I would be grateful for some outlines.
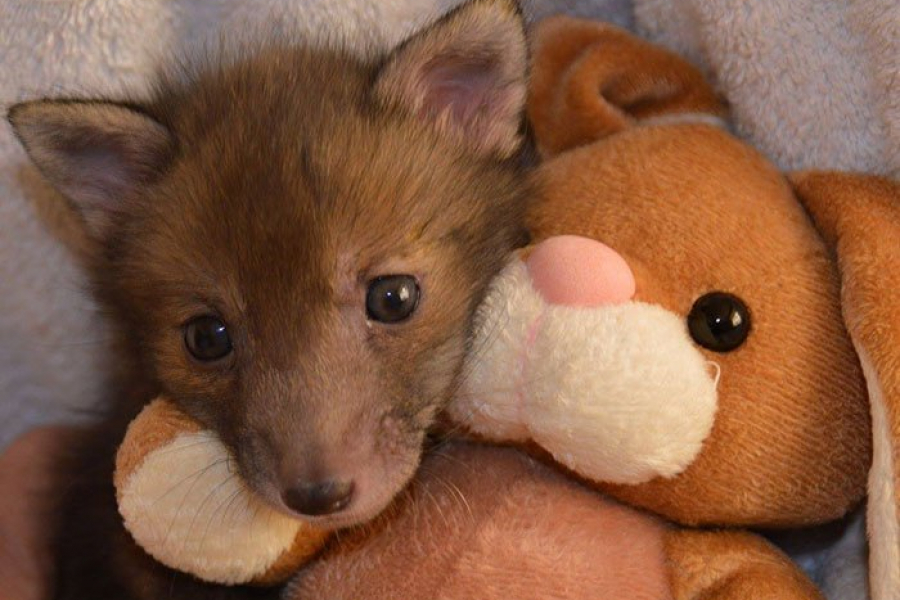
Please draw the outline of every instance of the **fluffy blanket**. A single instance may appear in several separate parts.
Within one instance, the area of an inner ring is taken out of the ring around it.
[[[868,172],[900,177],[900,4],[893,0],[847,0],[840,2],[804,0],[635,0],[635,18],[640,32],[691,59],[708,70],[731,103],[737,130],[788,170],[811,167]]]

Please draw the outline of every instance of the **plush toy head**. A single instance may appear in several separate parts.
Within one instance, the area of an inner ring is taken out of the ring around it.
[[[118,505],[126,527],[141,546],[161,563],[211,582],[229,584],[247,583],[268,584],[285,580],[323,546],[327,533],[276,511],[251,491],[237,472],[232,456],[220,440],[165,399],[157,399],[146,407],[130,426],[117,455],[115,479]]]
[[[858,360],[841,317],[840,279],[834,256],[784,177],[768,161],[715,122],[724,110],[698,72],[678,58],[610,27],[562,18],[546,21],[537,33],[530,110],[539,147],[547,161],[538,169],[539,198],[529,216],[534,245],[501,277],[487,306],[484,333],[464,399],[453,414],[486,436],[535,441],[561,462],[617,497],[686,524],[801,525],[839,517],[862,498],[871,458],[867,395]]]

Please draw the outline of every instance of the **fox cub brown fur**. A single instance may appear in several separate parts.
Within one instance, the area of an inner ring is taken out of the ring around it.
[[[402,489],[418,465],[426,431],[455,388],[464,355],[469,348],[475,309],[510,249],[523,240],[522,216],[528,194],[523,176],[522,119],[527,60],[522,19],[513,0],[474,0],[460,7],[385,56],[361,60],[341,51],[280,42],[265,44],[162,77],[149,100],[42,100],[14,105],[8,119],[44,177],[78,210],[94,249],[90,260],[94,292],[121,332],[122,385],[110,391],[101,421],[63,467],[68,483],[58,529],[57,597],[69,600],[268,597],[277,591],[209,586],[156,565],[129,538],[117,513],[112,482],[113,455],[128,423],[155,394],[164,393],[221,438],[233,452],[235,470],[272,506],[329,527],[351,526],[375,516]]]

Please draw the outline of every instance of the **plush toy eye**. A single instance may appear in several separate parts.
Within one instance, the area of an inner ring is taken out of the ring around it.
[[[694,304],[688,318],[688,325],[691,336],[700,345],[712,351],[724,353],[738,348],[748,337],[750,329],[750,316],[748,308],[740,298],[724,292],[712,292],[701,297]]]
[[[184,342],[191,355],[198,360],[204,362],[209,362],[221,359],[231,353],[233,347],[225,325],[219,318],[207,314],[193,319],[187,323],[184,329]]]
[[[370,320],[386,323],[395,323],[409,318],[416,309],[420,294],[419,286],[415,277],[408,275],[390,275],[373,279],[369,284],[367,294],[366,303],[367,315]]]

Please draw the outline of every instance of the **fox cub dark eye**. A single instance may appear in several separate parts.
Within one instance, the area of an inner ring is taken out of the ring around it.
[[[688,318],[688,325],[691,336],[700,345],[710,350],[722,353],[731,351],[742,345],[749,335],[751,322],[748,308],[740,298],[724,292],[712,292],[701,297],[694,304]]]
[[[185,346],[193,357],[200,361],[207,362],[218,360],[230,354],[232,350],[232,343],[224,323],[216,317],[207,315],[195,318],[188,322],[184,329],[184,338]]]
[[[366,300],[367,315],[370,320],[385,323],[394,323],[402,321],[410,317],[416,309],[420,295],[420,288],[415,277],[408,275],[391,275],[375,278],[369,282]]]

